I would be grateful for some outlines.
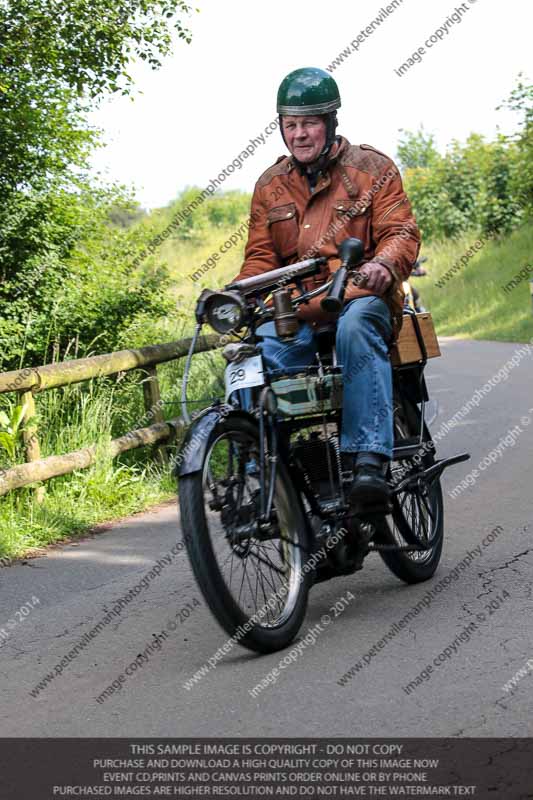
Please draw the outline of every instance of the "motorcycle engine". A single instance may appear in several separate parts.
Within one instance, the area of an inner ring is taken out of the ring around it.
[[[337,435],[331,435],[326,439],[321,431],[313,431],[306,437],[299,435],[291,448],[291,457],[304,476],[307,484],[318,500],[323,502],[334,500],[338,496],[340,480],[347,481],[351,472],[350,457],[340,453]]]

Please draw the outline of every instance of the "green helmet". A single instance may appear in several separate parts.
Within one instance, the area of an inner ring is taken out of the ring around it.
[[[301,116],[306,115],[320,115],[332,113],[341,106],[340,94],[335,80],[324,70],[312,67],[296,69],[287,75],[280,84],[277,95],[277,112],[281,115]]]

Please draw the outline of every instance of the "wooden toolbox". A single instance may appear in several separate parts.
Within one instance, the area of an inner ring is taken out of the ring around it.
[[[422,360],[422,352],[416,335],[414,322],[411,314],[404,314],[402,327],[397,341],[391,350],[391,362],[394,367]],[[427,358],[437,357],[441,354],[432,318],[429,312],[415,314],[427,353]]]

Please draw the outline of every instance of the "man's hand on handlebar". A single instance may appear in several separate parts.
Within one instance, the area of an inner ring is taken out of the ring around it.
[[[381,295],[385,293],[392,283],[393,279],[389,270],[381,263],[374,261],[370,261],[358,270],[357,276],[366,276],[366,282],[361,281],[361,278],[357,277],[354,279],[354,283],[364,285],[364,288],[373,292],[377,295]]]

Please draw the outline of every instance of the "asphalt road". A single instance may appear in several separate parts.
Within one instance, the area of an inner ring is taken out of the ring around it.
[[[533,734],[533,512],[532,493],[533,433],[533,350],[517,358],[506,379],[491,387],[475,408],[444,436],[437,450],[442,456],[469,450],[473,459],[449,470],[442,479],[445,496],[445,545],[440,567],[432,581],[408,588],[391,574],[376,554],[368,558],[362,572],[318,585],[312,590],[303,636],[329,612],[336,600],[351,590],[355,598],[300,654],[295,664],[282,669],[276,682],[253,698],[249,692],[285,655],[257,656],[237,646],[189,691],[183,685],[227,639],[204,605],[184,552],[170,553],[181,535],[175,503],[134,517],[76,543],[52,548],[43,556],[0,569],[0,663],[3,736],[282,736],[524,736]],[[443,340],[443,358],[433,360],[427,371],[430,393],[440,406],[431,430],[436,431],[524,345]],[[385,643],[343,687],[336,681],[384,637]],[[107,615],[159,562],[159,569],[113,619]],[[449,497],[454,488],[498,445],[473,484]],[[433,588],[432,601],[402,627],[398,622]],[[117,678],[141,652],[143,664],[120,684]],[[115,679],[120,687],[102,703],[95,700]],[[70,663],[62,660],[81,639],[86,645]],[[430,665],[435,666],[407,693],[403,688]],[[457,566],[454,579],[437,593],[436,586]],[[37,694],[34,688],[49,672],[55,675]],[[512,692],[501,689],[514,675],[516,684]]]

